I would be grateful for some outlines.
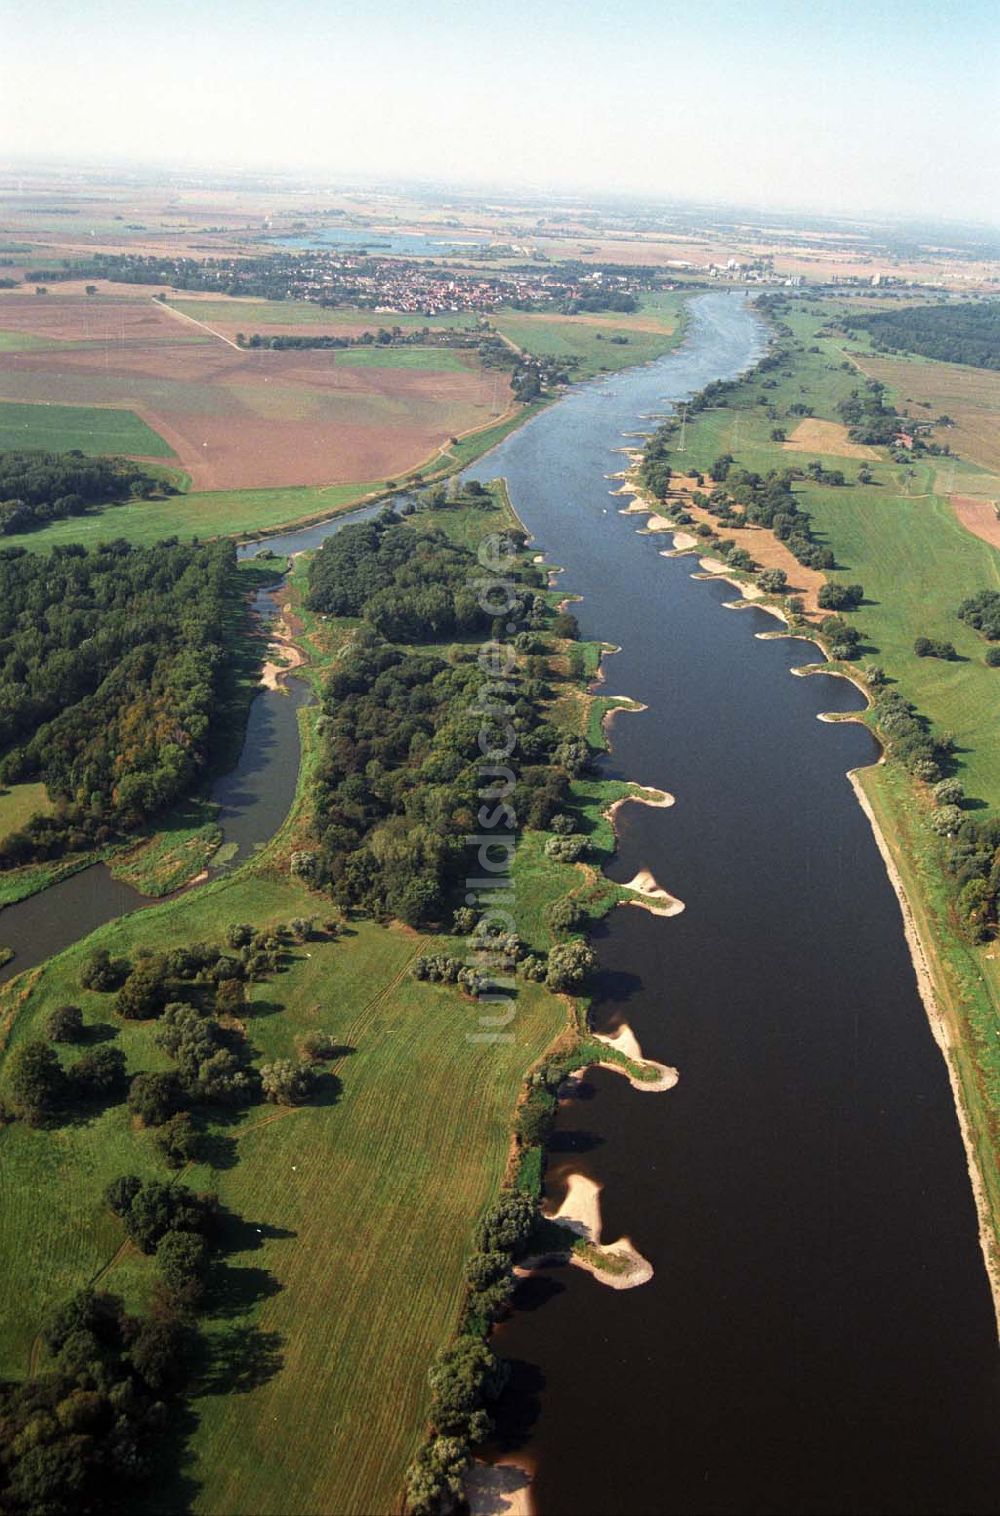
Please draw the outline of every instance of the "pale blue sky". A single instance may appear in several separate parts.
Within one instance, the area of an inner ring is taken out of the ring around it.
[[[616,6],[553,0],[404,4],[389,0],[265,3],[254,0],[50,0],[44,7],[21,7],[5,29],[0,77],[0,152],[17,156],[138,159],[178,165],[258,166],[532,187],[631,192],[777,206],[952,215],[1000,222],[1000,4],[969,0],[757,0],[623,0]]]

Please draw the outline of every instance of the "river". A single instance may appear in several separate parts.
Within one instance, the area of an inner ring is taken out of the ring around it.
[[[820,724],[817,714],[864,704],[853,685],[831,677],[790,678],[789,667],[816,660],[811,644],[754,636],[777,625],[764,611],[723,609],[733,587],[693,580],[694,559],[661,556],[670,539],[619,513],[606,476],[621,465],[622,434],[714,378],[737,374],[761,353],[761,328],[740,296],[718,294],[694,301],[688,341],[661,361],[582,388],[511,436],[470,472],[506,476],[515,506],[549,560],[566,568],[559,587],[580,595],[581,634],[621,645],[605,664],[606,688],[646,703],[647,712],[616,717],[604,773],[664,788],[677,797],[672,809],[623,808],[614,876],[625,881],[645,866],[687,909],[670,921],[619,908],[599,932],[598,1030],[629,1021],[646,1055],[679,1068],[679,1085],[667,1094],[639,1094],[617,1076],[597,1070],[559,1111],[546,1195],[557,1205],[573,1170],[601,1183],[604,1240],[627,1234],[656,1269],[647,1286],[616,1293],[571,1267],[547,1271],[520,1287],[515,1315],[497,1331],[496,1347],[517,1366],[503,1414],[504,1448],[535,1471],[533,1497],[540,1516],[668,1512],[984,1512],[996,1509],[998,1399],[995,1325],[964,1154],[944,1064],[926,1023],[894,893],[845,771],[876,760],[876,744],[862,726]]]
[[[818,712],[857,709],[861,695],[840,679],[788,677],[816,651],[804,642],[755,638],[776,623],[759,609],[723,610],[734,589],[691,579],[693,560],[663,557],[668,537],[640,534],[641,520],[620,515],[606,475],[621,467],[622,435],[711,380],[740,372],[763,351],[763,329],[739,295],[710,294],[694,301],[686,343],[659,362],[580,387],[513,434],[469,472],[507,478],[516,508],[551,561],[566,567],[559,586],[585,597],[577,609],[583,634],[622,646],[606,663],[607,687],[645,702],[646,712],[616,717],[605,773],[668,789],[677,799],[671,810],[624,807],[614,875],[624,881],[646,866],[687,908],[670,921],[619,908],[599,932],[598,1030],[629,1020],[646,1054],[680,1069],[677,1088],[652,1096],[598,1070],[561,1109],[546,1181],[555,1203],[571,1171],[601,1183],[605,1240],[627,1233],[656,1269],[643,1288],[615,1293],[572,1268],[548,1271],[525,1283],[496,1344],[516,1365],[502,1420],[505,1446],[534,1471],[538,1516],[740,1512],[985,1512],[997,1509],[995,1325],[950,1086],[920,1002],[895,895],[844,772],[877,756],[865,728],[818,723]],[[267,691],[254,701],[241,765],[216,787],[225,838],[245,853],[273,833],[291,804],[298,752],[294,697]],[[2,913],[0,939],[19,948],[14,973],[145,900],[96,867]],[[268,542],[279,553],[314,545],[353,516]]]

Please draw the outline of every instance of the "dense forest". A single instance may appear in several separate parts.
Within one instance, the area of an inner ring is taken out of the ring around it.
[[[95,507],[132,499],[146,499],[155,492],[174,493],[173,488],[122,457],[87,457],[77,450],[57,454],[39,450],[0,451],[0,534],[10,535],[41,526],[53,520],[80,515]]]
[[[841,318],[841,323],[848,332],[866,331],[869,335],[876,350],[913,353],[934,359],[1000,371],[1000,301],[934,305],[918,305]]]
[[[223,629],[227,584],[236,564],[232,544],[182,545],[174,540],[143,549],[118,541],[90,550],[71,544],[39,556],[14,547],[0,549],[0,784],[42,779],[57,804],[54,815],[35,817],[0,843],[0,868],[98,845],[138,825],[187,791],[209,758],[211,729],[229,671]]]
[[[311,565],[310,605],[338,616],[362,618],[342,662],[329,679],[324,694],[322,729],[323,748],[317,783],[316,852],[302,856],[300,867],[313,882],[327,886],[339,904],[418,924],[441,920],[450,890],[467,866],[467,836],[477,830],[481,785],[483,703],[497,687],[475,653],[457,646],[427,647],[428,643],[510,636],[515,626],[514,646],[525,660],[504,678],[504,716],[518,734],[518,823],[544,827],[565,801],[570,776],[587,765],[590,750],[581,739],[567,739],[544,719],[541,705],[547,691],[541,626],[563,636],[576,634],[574,617],[553,614],[541,592],[540,570],[514,553],[521,544],[509,535],[511,604],[495,617],[483,609],[472,586],[482,572],[473,553],[452,544],[437,530],[417,532],[386,513],[377,521],[348,527],[325,543]]]

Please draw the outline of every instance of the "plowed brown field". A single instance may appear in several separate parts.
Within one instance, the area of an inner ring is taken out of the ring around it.
[[[60,340],[60,347],[0,353],[0,400],[132,408],[170,443],[197,490],[342,483],[395,477],[415,467],[454,435],[490,424],[506,400],[506,386],[481,370],[474,355],[462,355],[462,367],[445,370],[336,366],[333,352],[239,351],[163,310],[143,291],[117,298],[67,292],[0,300],[0,329],[29,332]]]

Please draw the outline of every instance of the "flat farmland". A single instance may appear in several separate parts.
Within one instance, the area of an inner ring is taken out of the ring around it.
[[[68,406],[50,403],[28,404],[0,400],[0,449],[26,448],[59,451],[77,450],[91,456],[115,454],[138,458],[169,459],[174,457],[173,450],[166,441],[132,410],[80,405]]]
[[[945,414],[952,418],[955,426],[935,429],[935,441],[949,444],[955,453],[989,471],[1000,473],[1000,372],[935,361],[877,356],[866,353],[852,353],[853,360],[863,372],[887,385],[897,406],[912,401],[909,410],[918,417],[925,401],[934,416]]]
[[[347,307],[324,307],[309,301],[270,301],[239,297],[200,296],[187,293],[173,296],[167,302],[172,309],[212,327],[234,341],[237,334],[286,335],[326,334],[338,336],[361,336],[364,332],[397,326],[405,331],[451,328],[470,329],[477,325],[478,318],[469,312],[452,312],[431,316],[408,312],[380,311]]]
[[[101,304],[102,297],[69,294],[26,298],[0,304],[0,329],[57,339],[60,346],[0,351],[0,399],[37,411],[39,428],[44,424],[42,407],[58,406],[133,412],[166,443],[198,491],[221,491],[355,483],[396,477],[417,467],[455,436],[492,425],[506,403],[505,385],[498,395],[495,373],[484,373],[474,355],[447,351],[438,359],[429,350],[408,364],[338,363],[339,354],[327,351],[242,351],[183,320],[142,293]],[[110,449],[147,457],[154,452],[147,437],[143,444],[117,443]],[[205,320],[220,302],[190,302]],[[100,320],[110,335],[94,335]],[[80,420],[93,427],[92,415]]]

